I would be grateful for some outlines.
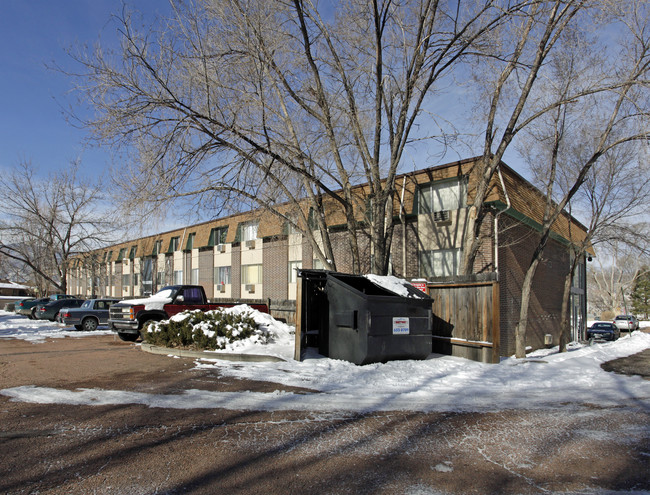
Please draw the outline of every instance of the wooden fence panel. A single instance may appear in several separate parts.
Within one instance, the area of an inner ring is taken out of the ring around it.
[[[444,283],[430,283],[428,287],[430,296],[434,299],[433,305],[434,323],[433,327],[434,343],[434,351],[446,354],[450,354],[486,362],[499,362],[499,315],[498,282],[494,281],[460,283],[456,282]]]

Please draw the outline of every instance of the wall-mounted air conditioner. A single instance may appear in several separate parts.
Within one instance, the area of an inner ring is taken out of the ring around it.
[[[246,284],[245,286],[245,290],[249,293],[254,293],[255,291],[255,284]]]
[[[254,240],[250,240],[245,242],[245,246],[249,249],[254,249],[256,244],[256,241]]]
[[[433,217],[435,222],[445,222],[450,220],[450,212],[448,211],[437,211],[433,213]]]
[[[220,293],[224,293],[226,292],[226,288],[225,284],[219,284],[218,286],[218,290]]]
[[[220,253],[225,253],[226,251],[226,245],[224,244],[217,244],[216,247],[216,251]]]

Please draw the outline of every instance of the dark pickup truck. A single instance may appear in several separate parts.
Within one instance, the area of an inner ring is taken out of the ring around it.
[[[194,285],[175,285],[165,287],[151,297],[144,299],[125,300],[110,306],[109,313],[109,327],[117,333],[121,340],[125,341],[134,342],[141,336],[140,332],[148,322],[166,320],[178,313],[188,310],[197,310],[208,311],[225,307],[230,307],[247,302],[208,303],[203,287]],[[269,314],[268,304],[249,304],[254,309]]]

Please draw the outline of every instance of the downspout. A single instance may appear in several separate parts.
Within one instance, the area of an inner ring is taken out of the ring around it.
[[[500,210],[495,214],[494,223],[494,237],[495,241],[494,252],[494,262],[496,277],[496,279],[498,282],[500,277],[499,272],[499,232],[498,228],[499,224],[499,219],[500,215],[511,208],[511,204],[509,196],[505,186],[505,184],[501,170],[500,165],[497,170],[504,195],[506,202],[506,209]]]
[[[405,218],[404,201],[406,178],[406,174],[403,179],[403,183],[400,198],[400,220],[402,224],[402,270],[403,268],[402,276],[406,278],[406,225]]]

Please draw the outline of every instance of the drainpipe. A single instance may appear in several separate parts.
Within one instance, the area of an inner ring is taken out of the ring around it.
[[[406,178],[406,174],[403,179],[403,183],[402,188],[400,199],[400,220],[402,224],[402,270],[403,268],[402,276],[406,279],[406,224],[405,220],[404,199]]]
[[[498,228],[499,222],[499,218],[501,214],[510,209],[511,205],[510,199],[508,193],[506,189],[505,184],[501,170],[500,165],[497,170],[504,195],[506,202],[506,209],[498,211],[495,215],[494,222],[494,237],[495,241],[494,254],[494,262],[495,270],[497,281],[499,281],[499,232]]]

